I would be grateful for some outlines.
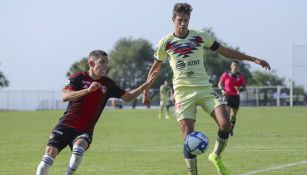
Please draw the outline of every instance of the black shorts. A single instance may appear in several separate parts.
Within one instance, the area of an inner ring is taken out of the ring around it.
[[[228,106],[235,109],[239,109],[240,101],[240,97],[239,95],[235,95],[233,96],[226,96],[227,106]]]
[[[71,150],[75,141],[81,138],[85,139],[88,143],[88,145],[90,145],[92,141],[92,135],[88,133],[78,131],[73,128],[71,128],[64,126],[57,125],[53,130],[50,135],[49,137],[48,146],[52,146],[57,148],[59,152],[63,149],[64,149],[68,144]]]

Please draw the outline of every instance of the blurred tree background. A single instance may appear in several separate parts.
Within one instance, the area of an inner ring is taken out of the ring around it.
[[[147,75],[154,60],[154,49],[151,43],[147,40],[143,38],[134,39],[129,37],[119,39],[115,44],[114,48],[109,53],[109,61],[108,76],[114,80],[118,85],[124,89],[132,89],[146,81]],[[279,76],[273,71],[257,71],[259,70],[252,71],[250,63],[246,61],[240,61],[240,72],[243,73],[247,82],[248,86],[286,86],[285,78]],[[219,79],[223,72],[230,70],[230,64],[232,60],[227,58],[208,49],[206,49],[204,53],[204,66],[211,78],[213,86],[217,86]],[[167,59],[164,60],[159,76],[152,86],[153,89],[158,89],[165,79],[172,85],[172,78],[173,74]],[[87,56],[72,64],[67,73],[67,77],[73,73],[79,71],[87,71],[89,68],[87,62]],[[207,32],[220,43],[225,46],[241,52],[239,48],[230,46],[226,43],[216,37],[215,33],[210,29],[202,29]],[[296,91],[304,91],[303,87],[295,86]]]
[[[1,70],[0,71],[0,88],[7,87],[9,86],[9,81]]]

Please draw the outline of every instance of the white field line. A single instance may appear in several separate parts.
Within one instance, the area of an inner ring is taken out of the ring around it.
[[[250,171],[246,173],[240,174],[241,175],[250,175],[259,173],[266,172],[268,171],[281,169],[289,167],[303,165],[303,164],[307,164],[307,160],[302,161],[293,163],[285,164],[283,165],[270,167],[265,169]]]

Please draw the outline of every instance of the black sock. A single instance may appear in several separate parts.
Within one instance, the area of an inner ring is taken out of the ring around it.
[[[196,156],[189,153],[186,145],[184,144],[183,150],[184,158],[187,159],[192,159],[196,157]]]

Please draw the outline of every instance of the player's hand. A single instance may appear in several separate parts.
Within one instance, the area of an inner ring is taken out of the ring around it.
[[[257,58],[253,61],[257,64],[260,65],[267,70],[271,70],[271,68],[268,62],[264,60]]]
[[[240,87],[238,86],[234,86],[235,91],[236,89],[237,95],[239,95],[240,91]]]
[[[97,82],[92,82],[90,86],[89,88],[88,86],[88,92],[90,93],[95,91],[100,88],[101,88],[101,84]]]
[[[142,103],[146,105],[150,104],[150,100],[148,94],[148,92],[144,92],[143,95]]]

